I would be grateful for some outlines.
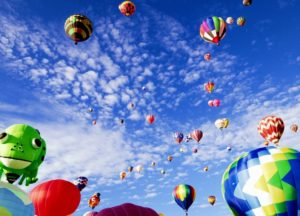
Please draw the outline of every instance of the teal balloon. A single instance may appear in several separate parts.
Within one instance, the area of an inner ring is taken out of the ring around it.
[[[2,182],[0,182],[0,215],[3,216],[33,216],[34,214],[34,207],[32,202],[30,198],[27,194],[27,193],[22,190],[16,186],[8,183]]]

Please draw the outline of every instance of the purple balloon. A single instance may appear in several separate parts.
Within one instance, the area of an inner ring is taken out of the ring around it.
[[[152,209],[139,206],[130,203],[126,203],[121,205],[109,208],[104,209],[97,214],[97,216],[129,216],[127,215],[134,216],[160,216]]]

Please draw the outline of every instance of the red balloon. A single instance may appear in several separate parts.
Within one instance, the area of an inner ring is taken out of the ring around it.
[[[151,124],[155,121],[155,119],[154,115],[147,115],[146,120],[147,118],[148,123]]]
[[[101,211],[96,215],[98,216],[139,216],[159,216],[155,211],[149,208],[147,208],[139,206],[129,203],[126,203],[124,204],[110,208],[107,208]]]
[[[60,179],[55,180],[51,180],[40,184],[33,188],[30,193],[30,197],[34,205],[35,211],[35,215],[40,216],[64,216],[69,215],[76,211],[77,207],[79,206],[81,197],[80,192],[76,186],[70,182]]]
[[[209,106],[212,107],[214,106],[213,101],[214,100],[209,100],[208,103]]]
[[[191,133],[191,137],[196,141],[199,143],[203,136],[203,132],[200,130],[195,130]]]
[[[213,106],[218,107],[220,106],[221,101],[219,99],[215,99],[214,101],[213,99]]]

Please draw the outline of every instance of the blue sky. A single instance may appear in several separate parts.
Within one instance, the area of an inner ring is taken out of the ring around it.
[[[233,159],[242,153],[261,146],[263,141],[256,129],[259,120],[266,115],[273,114],[282,117],[287,127],[280,144],[300,149],[299,136],[289,132],[289,124],[299,123],[300,107],[300,83],[299,78],[300,56],[297,36],[300,32],[299,19],[300,2],[294,0],[288,1],[278,0],[254,1],[252,7],[244,7],[240,0],[193,1],[165,0],[136,1],[137,10],[135,15],[129,18],[122,16],[118,10],[119,1],[111,0],[77,0],[69,1],[47,0],[4,0],[0,7],[0,82],[2,89],[0,96],[0,126],[2,130],[14,123],[26,123],[38,128],[47,142],[48,150],[45,161],[39,171],[40,182],[48,179],[63,178],[71,181],[78,176],[83,175],[89,177],[89,186],[83,190],[81,204],[75,215],[81,215],[88,210],[87,199],[95,192],[102,192],[102,203],[96,210],[126,202],[130,202],[150,207],[169,216],[183,215],[183,211],[174,203],[171,194],[174,187],[182,182],[196,187],[197,197],[190,211],[190,215],[203,215],[226,216],[230,213],[221,195],[221,178],[225,169]],[[228,26],[228,31],[220,46],[209,45],[199,37],[199,27],[203,19],[213,14],[222,18],[244,16],[247,21],[245,27]],[[85,13],[94,23],[94,33],[89,40],[76,46],[65,35],[63,26],[67,17],[76,13]],[[182,131],[185,135],[195,129],[202,129],[204,136],[199,145],[193,142],[176,145],[171,135],[176,131]],[[123,183],[119,179],[119,173],[130,165],[135,166],[140,164],[144,166],[142,174],[130,174]],[[215,119],[225,117],[230,119],[230,126],[221,133],[214,126]],[[215,81],[216,91],[209,96],[203,89],[203,82]],[[209,108],[206,101],[217,98],[222,100],[220,108]],[[158,120],[150,127],[145,121],[145,116],[152,112]],[[206,199],[210,194],[218,197],[215,206],[209,206]],[[206,63],[202,56],[207,52],[212,53],[212,60]],[[167,162],[167,155],[174,155],[173,163]],[[120,117],[125,119],[125,125],[117,124]],[[150,166],[153,159],[158,165],[154,170]],[[194,147],[198,147],[199,151],[196,155],[190,151]],[[127,106],[132,102],[137,106],[133,110]],[[230,154],[225,150],[228,145],[233,146]],[[209,166],[209,172],[202,172],[203,166]],[[89,107],[95,108],[92,114],[86,112]],[[179,153],[179,147],[184,147],[187,152]],[[163,176],[159,173],[162,168],[168,172]],[[92,119],[97,119],[97,125],[92,126]],[[140,91],[143,86],[147,88],[146,92]]]

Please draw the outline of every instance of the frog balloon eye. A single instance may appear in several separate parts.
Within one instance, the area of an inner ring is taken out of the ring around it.
[[[0,141],[4,142],[8,137],[8,134],[4,132],[3,131],[0,135]]]
[[[32,140],[32,146],[37,149],[38,148],[40,148],[42,144],[42,143],[39,139],[35,138]]]

